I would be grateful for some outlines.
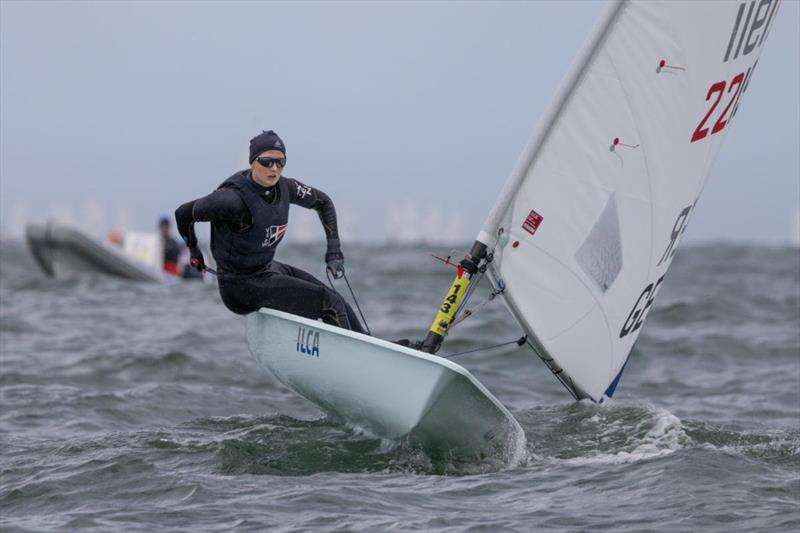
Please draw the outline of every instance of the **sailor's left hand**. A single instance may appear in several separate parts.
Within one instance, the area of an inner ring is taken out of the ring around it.
[[[326,254],[325,259],[328,271],[330,272],[334,279],[339,279],[343,277],[345,272],[344,265],[344,258],[342,252],[330,252]]]

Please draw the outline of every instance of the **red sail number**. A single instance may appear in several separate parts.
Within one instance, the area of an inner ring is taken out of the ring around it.
[[[736,85],[736,91],[712,129],[712,134],[716,133],[724,128],[727,122],[726,117],[731,106],[736,99],[740,91],[744,77],[744,73],[739,73],[731,82],[726,92],[730,93]]]
[[[704,138],[708,135],[708,127],[704,127],[709,118],[716,108],[720,101],[725,90],[726,85],[726,81],[720,81],[713,84],[709,89],[705,101],[709,101],[714,93],[717,93],[717,97],[714,101],[711,107],[696,128],[691,138],[691,142],[695,142]],[[726,117],[731,106],[735,102],[739,96],[744,78],[744,71],[735,76],[728,87],[727,92],[730,94],[735,85],[736,90],[722,113],[718,118],[712,129],[711,134],[717,133],[723,129],[727,123]]]
[[[707,94],[706,101],[710,99],[712,94],[716,92],[718,95],[713,104],[701,121],[697,127],[691,139],[691,143],[697,141],[707,136],[708,132],[708,128],[703,127],[711,114],[717,106],[722,96],[726,84],[724,80],[716,83],[711,86]]]

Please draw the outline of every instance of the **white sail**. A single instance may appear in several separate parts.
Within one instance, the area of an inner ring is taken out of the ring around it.
[[[779,0],[627,2],[611,2],[501,193],[477,239],[495,253],[490,272],[497,287],[505,287],[503,298],[528,334],[531,345],[576,396],[598,400],[611,395],[673,257],[704,182],[745,91],[778,10]]]

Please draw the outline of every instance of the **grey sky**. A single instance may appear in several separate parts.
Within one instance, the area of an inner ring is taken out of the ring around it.
[[[286,141],[289,163],[285,173],[322,189],[333,197],[348,236],[364,239],[419,238],[425,229],[469,241],[475,236],[502,185],[604,5],[598,2],[294,2],[0,2],[0,229],[17,232],[23,220],[41,220],[53,214],[90,223],[99,235],[115,225],[150,231],[157,216],[207,192],[246,163],[248,138],[264,129],[275,129]],[[723,239],[780,243],[799,241],[800,189],[800,3],[785,0],[760,61],[687,232],[687,240]],[[323,237],[314,216],[291,214],[296,238]],[[448,225],[446,213],[455,213],[457,220]]]

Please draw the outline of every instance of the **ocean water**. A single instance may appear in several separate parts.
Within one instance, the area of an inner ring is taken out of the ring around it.
[[[6,531],[76,530],[433,531],[668,531],[795,530],[800,528],[800,253],[797,248],[718,245],[680,249],[613,399],[604,405],[573,401],[530,350],[513,346],[456,357],[509,408],[525,430],[527,442],[522,458],[453,463],[413,447],[386,442],[332,420],[258,367],[245,344],[245,320],[225,310],[213,284],[156,285],[92,276],[57,281],[41,276],[21,241],[0,241],[0,529]],[[429,256],[448,249],[421,247],[345,247],[349,277],[374,333],[385,338],[421,338],[451,279],[452,271]],[[441,353],[459,352],[519,338],[521,332],[498,300],[456,328]],[[278,258],[323,277],[321,247],[284,247]]]

